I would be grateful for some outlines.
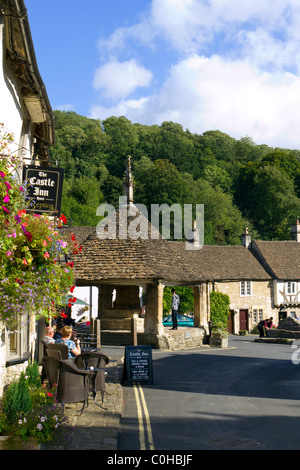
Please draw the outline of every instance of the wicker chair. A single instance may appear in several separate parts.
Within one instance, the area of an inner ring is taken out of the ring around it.
[[[106,355],[102,353],[96,352],[83,352],[75,358],[75,363],[79,368],[86,369],[87,367],[100,368],[104,368],[109,362],[109,357]]]
[[[53,350],[60,351],[61,355],[61,359],[65,360],[68,359],[68,348],[67,346],[63,344],[54,343],[50,343],[46,345],[46,353],[48,356],[48,351],[51,350]]]
[[[47,377],[51,386],[57,383],[57,401],[61,404],[63,412],[65,403],[71,403],[84,402],[80,413],[82,414],[85,405],[88,405],[89,381],[89,375],[92,374],[88,371],[78,369],[72,361],[58,359],[51,356],[46,356],[42,358]]]
[[[45,375],[48,381],[51,388],[56,384],[58,384],[59,376],[59,363],[57,358],[49,356],[45,356],[42,358],[43,368],[44,366]]]
[[[57,393],[57,401],[62,404],[62,408],[64,409],[64,403],[70,403],[83,402],[83,406],[81,411],[81,415],[86,404],[88,407],[89,380],[89,376],[92,374],[89,371],[81,370],[72,362],[68,360],[59,360],[59,379]]]
[[[46,352],[47,356],[55,357],[55,358],[59,359],[63,359],[62,356],[61,351],[57,349],[47,349]]]
[[[92,367],[95,369],[99,369],[100,368],[104,369],[109,362],[109,358],[105,354],[96,352],[87,352],[81,354],[75,358],[75,365],[80,368],[85,369]],[[102,405],[103,404],[105,391],[105,378],[106,372],[103,370],[96,370],[90,375],[89,380],[89,388],[92,393],[93,398],[95,403],[99,406],[96,400],[96,396],[97,392],[101,392]]]

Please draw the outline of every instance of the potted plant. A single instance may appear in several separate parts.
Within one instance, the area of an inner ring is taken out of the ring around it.
[[[223,323],[224,322],[217,322],[212,325],[210,340],[209,342],[210,346],[221,347],[228,347],[228,331],[226,331],[225,327]]]
[[[63,414],[60,406],[56,401],[54,390],[47,390],[46,386],[41,383],[39,376],[37,363],[33,363],[28,366],[25,373],[21,373],[19,379],[12,382],[7,386],[0,403],[0,449],[5,450],[24,450],[26,449],[35,450],[39,449],[41,443],[52,440],[57,436],[61,429],[67,418]]]

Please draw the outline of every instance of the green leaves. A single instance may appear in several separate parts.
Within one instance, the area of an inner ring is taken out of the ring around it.
[[[127,155],[131,155],[134,184],[134,202],[146,205],[149,211],[151,204],[181,204],[204,204],[205,224],[205,244],[239,244],[245,227],[249,227],[253,236],[266,239],[289,239],[290,226],[300,214],[299,200],[300,192],[300,152],[296,150],[273,149],[265,145],[256,145],[248,135],[237,140],[220,130],[208,130],[201,135],[193,134],[177,123],[166,121],[159,125],[132,124],[125,116],[112,116],[101,122],[71,113],[55,112],[57,135],[56,143],[51,151],[53,160],[58,160],[65,169],[64,191],[62,208],[73,221],[74,225],[97,225],[96,209],[99,204],[106,202],[118,208],[118,198],[123,195],[123,186]]]

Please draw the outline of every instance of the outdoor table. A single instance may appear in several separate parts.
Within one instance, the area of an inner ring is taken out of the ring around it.
[[[101,348],[93,347],[81,347],[81,352],[100,352],[101,350]]]
[[[90,375],[89,379],[91,380],[92,392],[92,396],[95,404],[99,407],[106,410],[108,409],[104,407],[97,403],[96,398],[97,392],[96,387],[96,383],[97,373],[103,370],[106,376],[107,374],[106,368],[95,368],[87,367],[87,368],[83,370],[91,372],[90,373]]]

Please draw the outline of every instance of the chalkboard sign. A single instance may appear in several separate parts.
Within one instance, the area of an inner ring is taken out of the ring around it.
[[[123,377],[122,381],[123,384],[126,379],[128,384],[133,383],[139,383],[146,382],[153,383],[153,376],[152,353],[152,346],[125,346],[125,353],[123,373]]]

